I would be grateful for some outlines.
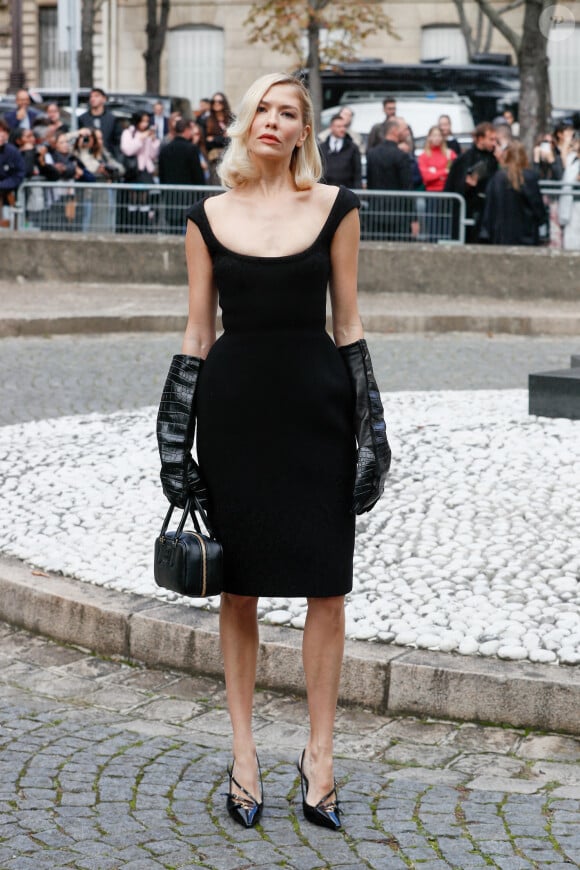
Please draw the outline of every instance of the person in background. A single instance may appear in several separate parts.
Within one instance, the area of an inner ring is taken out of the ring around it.
[[[418,164],[425,190],[429,192],[439,192],[443,191],[452,161],[456,158],[456,154],[449,147],[443,136],[441,129],[437,126],[433,126],[429,130],[423,153],[418,157]],[[427,197],[426,204],[426,236],[428,242],[436,242],[441,239],[451,239],[451,217],[446,214],[446,209],[436,200]]]
[[[205,139],[203,127],[197,122],[190,122],[191,132],[191,140],[193,144],[197,146],[198,150],[200,163],[206,184],[209,184],[210,176],[210,170],[205,143]]]
[[[148,112],[139,111],[133,116],[131,125],[123,131],[120,144],[122,154],[128,158],[133,158],[137,159],[135,182],[140,185],[151,185],[155,183],[156,162],[160,152],[160,142],[156,135]],[[151,191],[129,191],[127,210],[127,215],[129,227],[134,230],[145,231],[153,230],[156,217],[152,202]]]
[[[520,124],[515,119],[513,112],[509,109],[505,109],[502,114],[502,116],[506,124],[510,127],[510,131],[513,138],[519,138],[520,132]]]
[[[564,169],[561,152],[557,147],[553,133],[545,133],[539,135],[536,139],[533,151],[533,167],[541,180],[558,182],[562,180]],[[563,245],[563,235],[559,209],[560,197],[556,192],[554,195],[545,194],[544,199],[549,211],[550,221],[550,247],[561,249]]]
[[[35,120],[38,116],[39,112],[30,108],[31,101],[28,91],[22,88],[15,93],[16,109],[5,114],[5,120],[10,130],[21,129],[31,129]]]
[[[6,120],[0,118],[0,226],[5,227],[11,226],[8,209],[15,205],[15,194],[24,179],[26,169],[24,160],[18,148],[9,142],[10,127]]]
[[[343,106],[338,114],[344,119],[346,126],[346,133],[351,138],[361,154],[365,153],[365,145],[362,136],[352,128],[352,124],[355,112],[348,106]]]
[[[191,140],[191,122],[181,118],[175,122],[175,139],[161,150],[159,157],[159,179],[161,184],[176,185],[205,185],[205,179],[200,161],[200,155],[197,147]],[[172,233],[184,233],[186,226],[186,212],[191,203],[191,193],[178,191],[164,191],[165,219]]]
[[[486,189],[485,206],[480,226],[480,241],[498,245],[538,245],[540,241],[540,227],[545,227],[547,238],[547,219],[545,207],[539,187],[537,174],[529,167],[529,162],[525,148],[519,141],[513,141],[504,149],[502,165],[489,182]]]
[[[323,177],[326,184],[341,185],[357,190],[362,187],[361,166],[361,158],[359,150],[347,132],[346,120],[340,114],[336,114],[330,121],[330,134],[320,147],[323,164]]]
[[[559,215],[560,223],[563,229],[563,249],[568,250],[580,250],[580,199],[576,190],[575,195],[570,185],[580,185],[580,136],[577,134],[572,138],[566,159],[566,164],[562,180],[564,185],[559,206]]]
[[[71,146],[68,134],[62,132],[57,137],[53,148],[44,153],[39,157],[43,173],[46,179],[55,183],[46,196],[49,211],[47,216],[48,224],[47,229],[58,230],[78,231],[80,227],[79,211],[73,182],[82,180],[85,171],[71,152]]]
[[[175,125],[177,121],[182,118],[181,112],[175,111],[170,114],[168,121],[168,126],[167,133],[161,141],[160,148],[162,149],[174,139],[175,135]]]
[[[361,155],[365,153],[365,145],[362,136],[356,131],[352,129],[352,122],[354,118],[354,111],[348,106],[344,106],[336,113],[341,116],[345,122],[346,126],[346,135],[351,138],[359,150]],[[319,143],[322,144],[327,140],[331,133],[330,126],[329,126],[319,134],[318,139]]]
[[[385,115],[384,121],[374,124],[369,133],[367,143],[367,153],[372,148],[383,143],[385,139],[387,123],[395,118],[397,106],[395,97],[386,97],[383,102],[383,108]]]
[[[154,127],[157,139],[161,142],[168,133],[169,125],[168,120],[164,113],[164,104],[160,101],[156,101],[153,106],[152,126]]]
[[[494,153],[497,147],[496,130],[490,122],[483,122],[474,129],[472,147],[453,161],[444,187],[445,191],[458,193],[466,199],[466,217],[473,220],[474,224],[466,228],[466,241],[470,243],[478,242],[481,221],[484,209],[486,188],[498,167],[498,162]],[[455,209],[454,215],[453,238],[457,238],[459,230],[459,210]]]
[[[555,127],[553,133],[553,146],[555,154],[555,170],[559,173],[559,177],[562,178],[567,164],[567,158],[571,148],[574,135],[574,127],[568,122],[560,122]]]
[[[212,103],[211,98],[207,97],[199,100],[198,108],[195,112],[195,119],[205,132],[206,123],[211,113]]]
[[[212,184],[220,184],[217,173],[217,167],[223,153],[229,142],[227,135],[227,128],[233,119],[232,113],[226,96],[220,92],[216,92],[212,97],[210,114],[205,124],[205,137],[210,167],[210,179]]]
[[[453,137],[451,120],[450,116],[446,114],[439,115],[438,126],[448,149],[452,151],[458,157],[461,153],[461,147],[457,139]]]
[[[31,130],[16,130],[14,134],[14,140],[19,149],[25,164],[25,178],[26,182],[42,181],[46,180],[41,162],[41,152],[47,150],[41,145],[37,145],[37,138],[35,134],[36,127]],[[40,227],[46,206],[44,189],[40,186],[28,185],[25,192],[25,218],[30,226]]]
[[[514,140],[511,128],[508,124],[502,122],[494,124],[496,135],[496,149],[494,153],[498,162],[502,163],[501,154]]]
[[[38,174],[38,169],[36,143],[36,138],[33,130],[17,128],[12,134],[13,142],[19,150],[25,165],[25,179],[27,180]]]
[[[114,151],[115,145],[115,116],[106,108],[107,96],[104,90],[97,87],[91,89],[89,96],[89,107],[88,111],[82,114],[79,119],[79,126],[100,129],[103,135],[103,140],[105,148],[109,151]]]
[[[384,141],[370,149],[367,154],[367,188],[371,190],[392,191],[409,191],[413,189],[413,180],[412,165],[407,152],[399,147],[401,142],[405,143],[408,126],[402,118],[394,118],[386,123]],[[365,218],[365,228],[370,238],[381,240],[408,241],[418,229],[415,219],[416,215],[413,205],[408,198],[394,197],[384,197],[378,206],[370,209]],[[377,201],[373,198],[372,203]]]
[[[47,126],[46,136],[51,139],[55,139],[57,135],[63,132],[69,132],[69,126],[63,122],[58,104],[53,102],[47,105],[45,114]]]
[[[104,147],[103,135],[100,129],[93,130],[94,140],[94,146],[93,155],[97,158],[104,167],[104,172],[102,169],[100,173],[104,176],[103,180],[108,181],[122,181],[125,173],[124,166]]]

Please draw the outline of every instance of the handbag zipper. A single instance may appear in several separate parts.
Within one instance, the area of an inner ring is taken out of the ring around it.
[[[195,532],[191,531],[190,533],[194,535],[198,539],[200,546],[202,557],[202,589],[199,597],[206,597],[206,553],[205,541],[204,541],[203,537]]]

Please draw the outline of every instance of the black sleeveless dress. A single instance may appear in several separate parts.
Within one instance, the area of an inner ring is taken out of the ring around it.
[[[319,236],[306,250],[292,255],[268,258],[239,254],[223,246],[213,233],[202,202],[196,203],[187,215],[198,226],[210,254],[222,312],[224,332],[211,349],[200,374],[196,396],[197,450],[201,471],[209,489],[211,518],[224,550],[225,591],[247,596],[324,597],[345,594],[351,590],[355,519],[350,511],[356,466],[356,449],[354,429],[354,397],[345,365],[326,329],[326,295],[330,272],[330,245],[337,227],[347,213],[360,205],[356,195],[341,187]]]

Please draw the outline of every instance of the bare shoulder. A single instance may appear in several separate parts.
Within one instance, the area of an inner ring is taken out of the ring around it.
[[[224,193],[213,196],[209,196],[204,202],[204,206],[208,217],[211,221],[212,216],[218,217],[228,209],[232,195],[232,191],[227,191]]]
[[[331,209],[338,194],[339,190],[338,186],[334,185],[329,185],[321,183],[316,183],[309,191],[308,204],[314,207],[322,216],[326,216]]]
[[[331,185],[318,182],[312,187],[312,195],[314,200],[320,202],[321,205],[326,206],[331,206],[338,194],[339,187],[335,185]]]

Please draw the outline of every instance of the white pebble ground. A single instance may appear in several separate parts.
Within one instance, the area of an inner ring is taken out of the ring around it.
[[[376,509],[357,520],[354,590],[346,602],[347,635],[351,638],[506,659],[565,664],[580,664],[580,422],[528,417],[526,390],[461,392],[403,392],[383,395],[394,459],[384,496]],[[1,550],[43,568],[107,587],[173,600],[178,597],[155,587],[152,575],[152,547],[167,506],[159,486],[154,407],[132,412],[53,419],[0,428],[0,514],[4,518]],[[307,604],[303,599],[260,599],[262,620],[302,628]],[[191,606],[217,608],[218,599],[187,601]]]

